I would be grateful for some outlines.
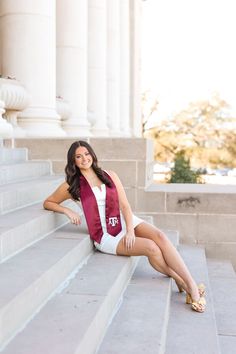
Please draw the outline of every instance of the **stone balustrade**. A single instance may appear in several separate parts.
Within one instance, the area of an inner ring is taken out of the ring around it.
[[[5,115],[8,122],[12,125],[13,129],[13,137],[25,137],[26,134],[24,130],[18,126],[17,118],[20,112],[28,106],[29,102],[29,96],[25,89],[23,85],[20,84],[17,80],[13,79],[0,78],[0,98],[5,104],[5,108],[6,112]]]

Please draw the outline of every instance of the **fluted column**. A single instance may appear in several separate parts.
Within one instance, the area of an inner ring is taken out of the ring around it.
[[[2,54],[2,74],[12,76],[22,83],[31,96],[30,105],[19,116],[19,125],[26,130],[28,136],[64,136],[65,132],[60,128],[60,118],[56,111],[56,84],[55,75],[56,65],[55,17],[56,11],[55,4],[55,0],[36,0],[32,1],[26,0],[1,0],[0,3]]]
[[[120,0],[120,17],[121,21],[120,28],[120,45],[121,43],[120,52],[120,63],[121,67],[120,80],[120,108],[121,126],[121,130],[124,136],[130,136],[130,37],[129,39],[130,33],[130,20],[129,1],[125,0]]]
[[[107,10],[106,6],[107,0],[88,0],[88,109],[90,117],[90,121],[93,123],[92,130],[93,134],[97,136],[104,136],[108,135],[107,116],[107,79],[106,60],[107,52],[106,54],[107,46],[107,22],[106,18]]]
[[[140,66],[141,62],[141,52],[140,41],[141,35],[140,31],[141,25],[141,0],[130,0],[130,57],[131,55],[130,61],[131,65],[130,66],[130,108],[131,130],[131,135],[139,137],[142,136],[142,127],[141,104],[141,82],[140,84],[141,68]]]
[[[119,1],[115,0],[107,0],[107,113],[108,125],[110,129],[110,134],[113,136],[120,136],[120,6]]]
[[[63,127],[69,136],[90,136],[90,124],[87,118],[87,44],[88,30],[87,26],[88,8],[87,1],[83,0],[57,0],[57,95],[62,97],[69,103],[71,110],[71,116],[63,123]]]

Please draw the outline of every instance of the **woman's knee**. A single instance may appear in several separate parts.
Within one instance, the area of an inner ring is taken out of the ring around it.
[[[148,239],[146,239],[145,244],[145,253],[148,257],[151,256],[156,256],[160,255],[161,251],[157,244],[152,240]]]
[[[161,230],[157,230],[156,233],[156,237],[158,241],[156,242],[162,246],[165,246],[168,242],[169,244],[169,240],[168,238]]]

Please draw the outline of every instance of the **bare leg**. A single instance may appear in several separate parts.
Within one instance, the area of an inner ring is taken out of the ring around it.
[[[138,237],[153,240],[160,249],[167,266],[183,280],[184,284],[182,284],[185,290],[191,295],[193,300],[198,301],[199,299],[199,293],[197,285],[190,273],[181,257],[175,248],[172,244],[168,239],[165,234],[158,229],[152,225],[144,222],[140,224],[135,228],[135,235]]]
[[[160,249],[154,241],[148,239],[137,237],[136,238],[135,243],[132,249],[131,250],[127,250],[123,242],[123,240],[120,241],[117,248],[117,254],[119,255],[134,256],[138,256],[143,255],[147,256],[150,263],[154,269],[164,274],[173,278],[177,283],[182,284],[182,279],[170,268],[169,268],[164,259],[162,253]]]

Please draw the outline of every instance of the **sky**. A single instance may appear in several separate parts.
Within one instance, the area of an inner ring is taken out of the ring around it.
[[[142,92],[148,91],[150,96],[159,100],[158,116],[167,117],[187,106],[189,102],[210,97],[213,92],[218,92],[221,98],[225,99],[232,107],[232,112],[236,115],[236,37],[235,0],[144,0],[142,4],[142,56],[141,60],[142,80]]]

